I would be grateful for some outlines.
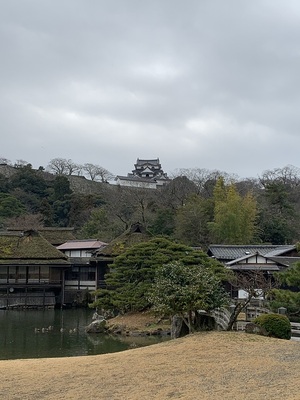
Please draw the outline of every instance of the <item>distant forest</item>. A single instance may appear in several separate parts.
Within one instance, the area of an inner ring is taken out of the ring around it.
[[[0,225],[2,229],[9,227],[24,229],[37,229],[41,227],[74,227],[77,238],[97,238],[104,241],[109,241],[122,233],[134,223],[141,222],[153,236],[161,235],[191,246],[200,246],[205,249],[209,244],[256,244],[260,243],[281,244],[291,244],[299,241],[300,221],[300,168],[291,166],[265,171],[256,179],[251,178],[241,180],[236,176],[222,171],[197,168],[191,169],[178,169],[173,175],[170,183],[159,189],[124,187],[108,183],[113,179],[113,175],[103,167],[91,164],[77,165],[70,160],[60,159],[51,160],[46,171],[42,166],[34,170],[30,163],[20,160],[13,164],[5,159],[0,159]]]

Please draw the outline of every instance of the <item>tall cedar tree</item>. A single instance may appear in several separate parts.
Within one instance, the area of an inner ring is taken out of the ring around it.
[[[187,245],[194,246],[205,245],[209,245],[209,237],[208,222],[211,221],[213,213],[213,202],[209,199],[202,198],[198,195],[192,195],[187,199],[186,203],[177,210],[176,219],[176,224],[175,237],[181,242]]]

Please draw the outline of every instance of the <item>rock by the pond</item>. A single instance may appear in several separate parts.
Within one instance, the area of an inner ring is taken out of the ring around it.
[[[95,320],[90,324],[86,327],[86,332],[89,333],[105,333],[107,329],[106,324],[106,320],[102,319],[103,320]]]
[[[95,312],[92,317],[92,321],[101,320],[101,321],[105,319],[106,318],[102,315],[100,315],[96,312]]]

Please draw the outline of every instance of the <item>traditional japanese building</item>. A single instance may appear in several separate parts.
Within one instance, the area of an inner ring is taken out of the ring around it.
[[[31,230],[23,232],[0,232],[0,309],[21,308],[52,308],[56,306],[64,304],[64,278],[65,272],[71,267],[67,257],[54,247],[36,231]]]
[[[56,248],[67,256],[71,266],[65,273],[64,288],[64,298],[66,306],[84,304],[87,293],[106,287],[105,279],[105,275],[109,270],[110,266],[116,257],[121,254],[132,245],[149,240],[152,236],[141,224],[135,223],[126,231],[121,235],[113,240],[109,244],[95,239],[75,240],[69,241]]]
[[[125,177],[126,176],[117,176],[115,179],[118,185],[122,186],[126,186],[146,188],[151,188],[155,189],[164,185],[169,184],[170,180],[167,175],[162,169],[159,159],[160,158],[147,160],[138,158],[136,163],[134,165],[135,169]]]
[[[98,289],[98,281],[102,278],[98,277],[100,273],[95,266],[90,264],[90,259],[95,251],[107,245],[107,243],[94,239],[87,239],[83,240],[70,240],[56,248],[65,254],[68,258],[71,264],[71,268],[65,272],[65,303],[74,303],[74,291],[82,291],[86,290],[91,291]]]
[[[256,274],[260,274],[264,276],[266,280],[273,275],[274,272],[279,272],[288,268],[297,262],[300,262],[300,254],[296,245],[219,245],[214,244],[209,246],[208,251],[209,256],[223,263],[227,269],[234,271],[238,276],[242,275],[251,276],[249,273],[253,274],[252,277]],[[231,298],[238,299],[242,299],[247,298],[248,294],[243,287],[235,287],[228,285],[231,294]]]

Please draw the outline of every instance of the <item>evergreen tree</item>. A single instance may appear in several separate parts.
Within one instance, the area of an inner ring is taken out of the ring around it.
[[[286,307],[288,316],[293,319],[294,317],[300,318],[300,262],[298,262],[293,265],[287,269],[281,272],[276,274],[276,276],[279,280],[283,288],[273,290],[271,296],[271,301],[270,303],[273,310],[277,311],[279,307]]]
[[[7,193],[0,193],[0,217],[5,218],[9,218],[22,215],[22,214],[26,213],[26,210],[24,206],[18,199],[11,195]]]
[[[297,232],[299,232],[298,224],[294,222],[299,220],[299,215],[296,214],[295,206],[291,200],[291,191],[295,192],[295,189],[287,187],[282,181],[275,181],[266,183],[260,199],[261,209],[259,217],[260,234],[262,241],[274,244],[286,244],[290,243],[297,238]]]
[[[171,236],[173,235],[175,227],[175,218],[174,211],[168,208],[160,208],[162,209],[158,209],[152,222],[148,229],[154,236],[160,235]]]
[[[190,247],[162,238],[155,238],[149,241],[141,243],[133,246],[116,258],[114,262],[111,266],[110,272],[105,277],[107,286],[110,291],[111,304],[111,308],[116,308],[122,312],[131,311],[139,311],[150,307],[151,305],[147,296],[153,282],[157,268],[174,261],[180,261],[184,266],[193,265],[199,265],[205,267],[211,267],[219,277],[224,277],[226,272],[224,267],[201,251],[197,251]],[[101,299],[98,307],[102,308]]]
[[[31,164],[19,167],[16,173],[12,176],[11,180],[11,184],[12,188],[18,188],[27,193],[31,195],[35,195],[36,197],[43,198],[46,194],[47,184],[42,174],[36,170],[32,169]]]
[[[185,265],[179,261],[166,264],[157,268],[154,282],[151,288],[149,297],[154,309],[161,315],[180,316],[187,326],[190,333],[197,328],[198,317],[198,310],[210,311],[214,309],[222,306],[228,302],[228,298],[220,282],[213,269],[208,265]]]
[[[83,226],[78,235],[83,238],[97,238],[103,241],[108,242],[118,236],[123,232],[122,225],[118,222],[110,220],[106,211],[104,208],[96,208],[91,211],[90,216],[87,222]]]
[[[56,177],[53,183],[53,188],[54,192],[53,193],[53,197],[54,201],[59,200],[63,200],[64,198],[72,193],[72,189],[71,191],[69,180],[64,176],[59,176],[61,175],[57,176]]]
[[[211,221],[213,212],[213,204],[211,200],[202,198],[199,196],[195,195],[190,197],[184,205],[178,209],[176,216],[176,224],[175,237],[181,242],[187,245],[194,246],[206,246],[209,242],[209,237],[208,222]]]

